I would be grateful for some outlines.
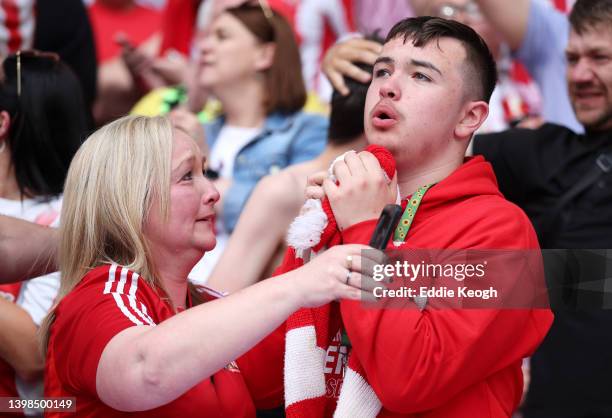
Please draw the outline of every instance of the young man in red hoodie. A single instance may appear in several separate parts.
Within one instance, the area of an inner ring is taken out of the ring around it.
[[[308,192],[312,197],[328,197],[344,243],[369,243],[382,207],[396,201],[397,185],[403,199],[402,206],[412,208],[411,226],[403,231],[402,243],[390,243],[388,248],[433,249],[500,249],[525,250],[538,248],[537,238],[528,219],[521,209],[505,200],[499,191],[491,166],[481,157],[463,159],[469,140],[487,116],[489,99],[496,82],[495,63],[484,41],[470,28],[459,23],[431,17],[420,17],[402,20],[390,31],[373,71],[373,79],[367,95],[365,113],[365,132],[370,143],[384,146],[391,151],[397,163],[397,178],[388,184],[376,159],[369,153],[350,153],[333,167],[338,184],[326,178],[320,186],[313,185]],[[288,329],[285,359],[285,397],[287,416],[463,418],[493,418],[510,417],[519,404],[523,390],[521,363],[540,344],[553,321],[549,309],[436,309],[427,304],[419,309],[371,309],[358,302],[340,301],[341,324],[335,318],[332,306],[325,342],[317,330],[315,355],[293,349],[289,341],[309,328]],[[309,365],[321,355],[326,386]],[[304,357],[301,370],[294,370],[292,358]],[[350,345],[338,338],[345,331]],[[346,280],[358,280],[348,274]]]

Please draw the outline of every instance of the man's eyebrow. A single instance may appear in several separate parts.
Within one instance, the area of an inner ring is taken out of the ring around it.
[[[382,56],[377,58],[373,65],[376,66],[376,65],[381,63],[388,64],[394,64],[395,61],[391,58],[387,56]]]
[[[411,65],[419,67],[423,67],[428,68],[435,71],[441,76],[442,76],[442,74],[440,70],[433,64],[431,62],[419,60],[411,59],[410,62]]]

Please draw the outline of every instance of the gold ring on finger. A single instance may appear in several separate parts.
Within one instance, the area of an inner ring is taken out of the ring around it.
[[[347,265],[347,269],[350,271],[352,271],[353,258],[352,255],[347,255],[346,257]]]

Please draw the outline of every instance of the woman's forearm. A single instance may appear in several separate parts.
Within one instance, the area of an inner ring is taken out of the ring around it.
[[[320,306],[333,300],[342,299],[359,300],[362,296],[361,289],[371,285],[368,277],[361,274],[372,261],[380,262],[380,256],[371,258],[370,262],[362,263],[362,251],[370,247],[362,245],[342,245],[329,249],[298,269],[256,284],[227,297],[192,308],[173,317],[154,327],[131,327],[117,334],[106,346],[99,362],[97,372],[97,392],[101,400],[113,408],[126,411],[148,410],[167,403],[177,398],[199,382],[207,378],[247,351],[275,329],[298,308]],[[352,261],[350,270],[346,265],[349,256]]]
[[[295,287],[290,273],[257,284],[226,298],[204,304],[184,312],[144,332],[131,332],[129,328],[125,336],[118,334],[105,348],[98,367],[97,388],[99,397],[111,407],[121,410],[132,411],[152,409],[174,400],[201,381],[207,378],[247,351],[275,329],[292,313],[301,306],[301,296]]]

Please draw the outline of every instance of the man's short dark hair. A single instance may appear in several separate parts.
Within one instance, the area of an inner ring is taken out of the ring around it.
[[[569,16],[569,20],[572,28],[576,33],[580,34],[589,29],[601,24],[610,25],[612,24],[612,0],[577,0],[573,7]]]
[[[328,138],[328,143],[336,145],[341,145],[352,141],[359,136],[364,134],[364,113],[366,97],[370,82],[363,83],[348,76],[344,76],[345,83],[350,92],[348,95],[344,96],[334,89],[331,100],[330,107],[331,108],[329,121]],[[374,66],[364,63],[354,62],[353,64],[362,70],[371,74]],[[382,44],[383,40],[376,31],[375,33],[365,36],[365,39]]]
[[[390,31],[384,43],[403,36],[404,43],[410,39],[415,47],[422,47],[441,38],[451,38],[459,40],[466,50],[466,62],[468,66],[466,74],[466,83],[467,91],[472,92],[478,100],[483,100],[488,103],[497,82],[497,71],[495,61],[485,41],[470,27],[456,21],[436,17],[422,16],[421,17],[407,18],[397,23]]]

